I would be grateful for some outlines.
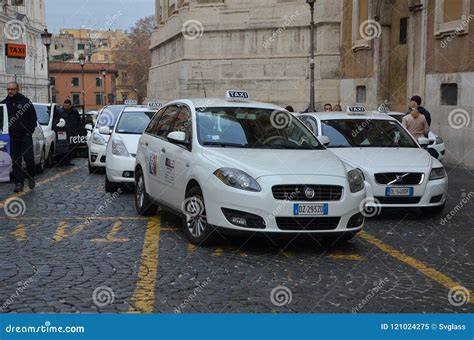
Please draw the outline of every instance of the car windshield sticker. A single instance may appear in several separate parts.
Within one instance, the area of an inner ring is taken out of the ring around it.
[[[156,153],[152,153],[150,156],[149,167],[149,173],[152,175],[157,176],[158,170],[158,156]]]

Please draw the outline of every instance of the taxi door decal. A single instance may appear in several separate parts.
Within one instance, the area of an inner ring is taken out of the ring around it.
[[[166,157],[165,164],[165,173],[164,178],[167,183],[172,184],[174,183],[175,175],[175,160],[174,160],[167,158]]]
[[[152,153],[150,154],[149,167],[149,173],[154,176],[157,176],[158,172],[158,154],[154,153]]]

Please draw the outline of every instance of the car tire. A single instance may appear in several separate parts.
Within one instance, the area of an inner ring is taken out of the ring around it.
[[[422,208],[421,209],[423,215],[431,216],[435,216],[441,214],[445,208],[446,203],[443,204],[439,206]]]
[[[183,204],[183,212],[182,223],[186,236],[190,243],[201,246],[208,246],[215,245],[221,239],[215,227],[207,223],[205,203],[201,189],[198,187],[192,187],[186,194],[186,198]]]
[[[45,162],[45,166],[46,168],[50,168],[53,167],[54,157],[54,145],[51,145],[50,148],[48,155],[48,156]]]
[[[156,214],[158,207],[154,201],[149,197],[146,191],[145,183],[143,174],[141,170],[138,170],[136,174],[135,181],[135,205],[137,213],[142,216],[151,216]]]
[[[90,174],[95,174],[96,172],[96,168],[92,166],[89,160],[88,161],[88,170]]]
[[[45,150],[43,149],[40,160],[39,164],[36,167],[36,172],[38,173],[42,173],[44,172],[45,164]]]
[[[107,177],[107,175],[105,175],[105,191],[108,193],[115,192],[117,190],[118,186],[117,184],[109,181]]]

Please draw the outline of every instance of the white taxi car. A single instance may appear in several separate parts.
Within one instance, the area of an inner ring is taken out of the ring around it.
[[[125,107],[124,105],[108,105],[100,110],[95,126],[89,124],[85,125],[87,130],[92,131],[87,141],[88,151],[88,167],[90,174],[101,168],[105,168],[105,161],[106,163],[105,153],[107,144],[110,134],[101,134],[99,130],[102,127],[107,127],[111,129],[114,127],[119,115]]]
[[[408,131],[395,119],[387,115],[373,112],[367,112],[361,107],[348,107],[349,112],[309,113],[302,114],[298,117],[318,136],[326,141],[328,148],[342,160],[363,171],[368,197],[367,204],[371,210],[380,212],[380,208],[387,207],[421,208],[426,213],[439,213],[444,209],[447,197],[448,181],[447,175],[442,164],[419,145],[428,145],[428,139],[423,137],[416,141]]]
[[[135,107],[125,107],[118,117],[115,127],[111,129],[107,126],[99,127],[99,133],[103,135],[110,135],[105,154],[106,161],[105,192],[114,192],[119,184],[134,183],[134,175],[135,159],[139,140],[146,127],[148,126],[151,119],[156,112],[156,110],[140,107]]]
[[[325,148],[305,126],[288,112],[275,105],[250,101],[247,92],[228,91],[225,99],[183,99],[168,103],[155,115],[139,141],[135,171],[135,199],[137,212],[142,215],[155,214],[158,206],[180,213],[183,217],[183,227],[190,242],[196,244],[210,244],[214,242],[219,231],[241,231],[276,233],[318,233],[346,240],[351,238],[363,227],[364,219],[358,208],[366,196],[362,172],[345,164]]]

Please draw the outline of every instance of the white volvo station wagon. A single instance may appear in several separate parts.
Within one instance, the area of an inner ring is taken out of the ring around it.
[[[190,243],[205,245],[215,243],[218,233],[227,231],[277,233],[316,233],[345,240],[352,238],[363,226],[364,218],[359,209],[366,196],[362,172],[344,163],[333,154],[297,119],[288,112],[275,105],[250,101],[247,92],[228,91],[225,99],[183,99],[168,103],[156,114],[140,139],[137,152],[135,170],[135,200],[137,212],[142,215],[154,215],[158,206],[180,213],[183,217],[183,226]]]
[[[321,139],[325,140],[329,149],[342,160],[363,171],[368,198],[367,205],[371,207],[369,213],[379,213],[383,207],[402,208],[421,208],[426,214],[434,214],[442,212],[447,201],[448,179],[442,163],[420,146],[428,146],[429,140],[423,137],[417,140],[395,119],[385,114],[366,112],[364,107],[348,107],[349,112],[309,113],[302,114],[298,117]]]

